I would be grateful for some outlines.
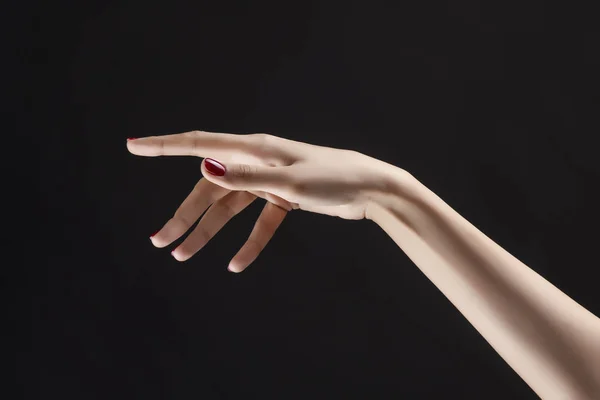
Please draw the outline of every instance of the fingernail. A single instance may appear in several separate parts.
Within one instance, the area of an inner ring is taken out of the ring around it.
[[[226,171],[225,166],[217,161],[213,159],[209,158],[205,158],[205,167],[208,172],[213,175],[218,176],[224,176]]]
[[[127,141],[138,139],[133,137],[131,138],[127,138]]]
[[[157,231],[151,235],[150,234],[150,238],[154,237],[160,230]]]

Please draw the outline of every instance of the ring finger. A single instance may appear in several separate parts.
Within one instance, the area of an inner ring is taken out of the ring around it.
[[[212,239],[232,217],[238,214],[255,200],[256,196],[248,192],[242,191],[234,191],[221,198],[213,204],[199,222],[195,229],[190,234],[172,253],[173,257],[179,261],[185,261],[189,259]]]

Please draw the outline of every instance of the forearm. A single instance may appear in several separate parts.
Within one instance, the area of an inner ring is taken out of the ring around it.
[[[600,398],[600,320],[539,275],[507,252],[467,221],[431,191],[411,176],[397,169],[388,174],[387,192],[374,195],[367,211],[367,217],[379,225],[403,250],[417,266],[455,306],[515,371],[543,398],[569,399]]]

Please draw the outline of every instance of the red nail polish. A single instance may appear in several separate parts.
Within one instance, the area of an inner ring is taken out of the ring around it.
[[[128,141],[138,139],[133,137],[131,138],[127,138]]]
[[[150,236],[151,238],[155,236],[160,230],[157,231],[151,235]]]
[[[206,158],[205,161],[205,167],[207,171],[213,175],[218,176],[224,176],[226,171],[225,166],[215,160],[210,158]]]

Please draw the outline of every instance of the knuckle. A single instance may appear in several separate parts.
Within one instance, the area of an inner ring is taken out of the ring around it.
[[[262,160],[264,164],[273,166],[290,164],[298,157],[293,152],[291,142],[286,139],[271,134],[263,133],[249,134],[249,143],[255,156]]]
[[[228,203],[224,203],[219,205],[219,207],[223,215],[226,219],[230,219],[231,218],[237,214],[236,210]]]
[[[278,137],[274,136],[275,135],[264,133],[262,133],[262,139],[264,143],[272,143],[276,141],[277,141]]]
[[[245,135],[245,139],[247,139],[249,143],[255,145],[259,145],[263,143],[264,141],[264,134],[260,133],[253,133]]]
[[[210,232],[203,226],[200,225],[196,227],[195,233],[196,237],[201,245],[205,244],[206,243],[210,240],[211,236]]]
[[[184,137],[193,138],[197,138],[202,133],[198,130],[192,130],[194,131],[189,131],[185,132],[182,134]]]
[[[251,135],[254,143],[261,146],[271,146],[275,144],[276,144],[278,137],[275,136],[271,134],[263,133],[256,133]]]
[[[256,170],[256,166],[246,165],[239,165],[238,167],[234,169],[233,174],[236,178],[247,178],[252,177]]]
[[[251,192],[245,191],[247,192],[242,192],[242,200],[249,202],[251,202],[255,200],[258,196]]]
[[[348,157],[356,157],[360,155],[361,153],[355,150],[349,149],[345,149],[344,152]]]
[[[190,149],[191,154],[196,154],[198,150],[199,147],[197,138],[194,138],[191,140]]]
[[[254,133],[256,134],[252,134],[252,135],[256,141],[263,142],[267,141],[268,139],[266,138],[270,135],[263,133]]]
[[[183,225],[186,229],[190,227],[193,223],[193,221],[191,221],[182,213],[176,212],[173,217],[172,219],[177,222]]]

